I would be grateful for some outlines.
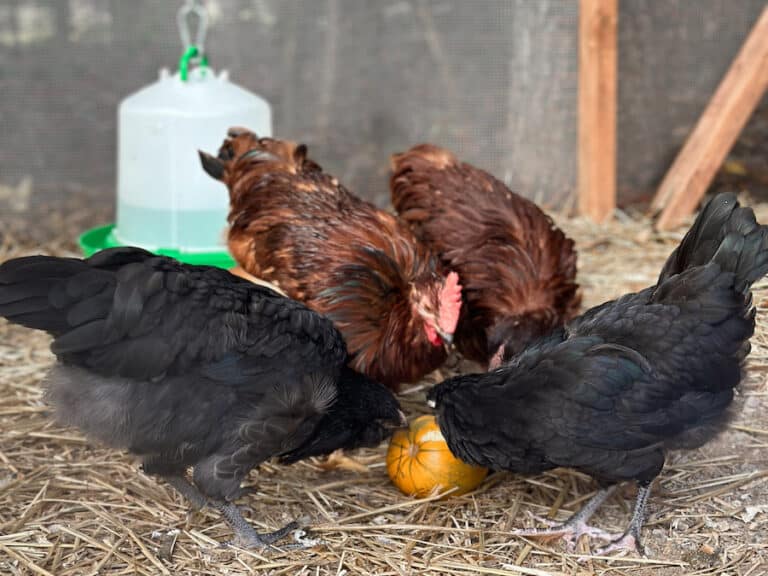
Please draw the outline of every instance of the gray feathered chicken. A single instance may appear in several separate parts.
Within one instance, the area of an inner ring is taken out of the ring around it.
[[[252,468],[275,455],[287,461],[344,448],[378,444],[387,435],[387,423],[402,424],[405,420],[396,400],[385,387],[347,368],[345,343],[330,321],[301,304],[216,268],[188,265],[135,248],[107,249],[85,260],[42,256],[13,259],[0,265],[0,314],[15,323],[49,332],[54,338],[51,348],[58,360],[47,379],[47,398],[60,422],[79,428],[90,438],[140,456],[145,472],[161,476],[196,506],[210,505],[218,509],[234,531],[238,545],[263,547],[289,532],[293,525],[271,534],[257,534],[232,502],[240,492],[240,483]],[[193,467],[192,483],[186,478],[187,467]]]
[[[453,454],[470,463],[522,473],[535,473],[558,467],[576,468],[596,478],[603,489],[563,525],[547,530],[517,532],[523,535],[562,535],[574,541],[582,534],[602,535],[585,523],[620,481],[635,480],[640,486],[632,519],[625,533],[601,552],[627,548],[641,550],[640,535],[651,484],[663,468],[668,448],[701,446],[721,428],[742,375],[742,364],[749,351],[755,316],[750,285],[768,272],[768,228],[757,223],[752,209],[740,207],[734,194],[719,194],[704,209],[664,267],[656,285],[592,309],[508,360],[502,367],[489,373],[459,376],[439,384],[429,392],[428,399],[437,411],[437,420]]]

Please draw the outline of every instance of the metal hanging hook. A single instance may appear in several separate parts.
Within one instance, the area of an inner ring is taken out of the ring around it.
[[[204,54],[204,46],[208,24],[208,14],[203,0],[186,0],[177,13],[177,22],[182,45],[185,50],[192,46],[196,47],[200,55]],[[197,18],[197,30],[193,43],[190,29],[191,27],[190,20]]]

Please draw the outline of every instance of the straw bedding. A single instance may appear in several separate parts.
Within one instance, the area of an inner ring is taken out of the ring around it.
[[[52,424],[42,397],[42,380],[53,360],[45,335],[0,322],[0,573],[69,576],[89,574],[307,574],[453,574],[559,574],[644,575],[711,574],[755,576],[768,574],[768,323],[768,281],[756,285],[755,300],[759,309],[748,373],[736,402],[737,417],[717,440],[694,452],[672,454],[653,494],[644,536],[649,558],[591,558],[585,541],[575,555],[566,553],[560,544],[509,537],[507,530],[536,523],[531,514],[563,519],[594,492],[595,485],[582,474],[562,470],[527,479],[504,473],[491,475],[474,493],[443,501],[410,499],[400,494],[387,478],[384,462],[385,446],[353,454],[364,469],[338,458],[331,467],[315,460],[288,467],[266,464],[249,476],[254,492],[241,499],[250,520],[261,530],[273,529],[302,516],[316,545],[310,549],[251,551],[217,547],[231,535],[217,514],[206,511],[189,513],[186,504],[169,488],[141,474],[129,456],[88,444],[76,431]],[[580,248],[580,276],[586,307],[652,283],[662,263],[685,230],[657,235],[643,216],[622,214],[615,222],[599,227],[578,219],[558,219]],[[63,241],[47,241],[21,236],[8,225],[1,231],[0,260],[36,252],[75,254],[71,241],[80,221],[56,221]],[[593,523],[611,530],[622,530],[629,518],[634,488],[630,486],[600,509]],[[403,403],[410,416],[424,411],[423,390],[441,376],[434,373],[427,381],[404,392]],[[768,203],[756,206],[759,220],[768,221]],[[467,367],[454,358],[442,375]]]

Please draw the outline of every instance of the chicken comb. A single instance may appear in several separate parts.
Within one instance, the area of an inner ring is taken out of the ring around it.
[[[432,144],[425,143],[413,146],[409,151],[403,153],[393,154],[390,158],[390,165],[393,172],[397,172],[403,169],[413,169],[417,171],[430,167],[443,170],[458,163],[456,157],[448,150]]]
[[[444,284],[440,291],[439,302],[439,311],[438,322],[440,329],[447,333],[454,334],[459,318],[462,301],[461,297],[462,287],[459,283],[459,277],[457,273],[452,271],[446,276]]]

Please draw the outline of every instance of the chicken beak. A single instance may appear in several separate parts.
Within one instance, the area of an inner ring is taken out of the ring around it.
[[[454,337],[453,334],[448,333],[438,330],[438,334],[445,345],[449,348],[452,346]]]
[[[494,370],[498,368],[503,364],[504,360],[505,347],[506,347],[505,343],[502,343],[497,350],[493,355],[489,361],[487,370],[490,371]]]
[[[398,410],[399,423],[399,427],[407,427],[408,425],[408,421],[406,415],[400,410]]]

